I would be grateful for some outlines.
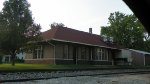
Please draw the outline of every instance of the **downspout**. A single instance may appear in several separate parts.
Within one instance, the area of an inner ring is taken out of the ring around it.
[[[46,42],[54,47],[54,63],[56,66],[55,57],[55,45],[51,43],[46,40]]]

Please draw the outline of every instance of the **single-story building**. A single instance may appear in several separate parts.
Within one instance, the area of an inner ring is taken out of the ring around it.
[[[117,63],[115,64],[122,65],[138,65],[142,66],[145,65],[143,66],[150,65],[150,53],[148,52],[138,50],[132,49],[121,49],[121,51],[119,54],[118,52],[115,58]]]
[[[115,54],[120,52],[120,49],[118,48],[109,46],[108,43],[106,43],[100,35],[92,34],[92,30],[90,27],[89,32],[85,32],[69,28],[65,27],[54,27],[49,30],[42,33],[42,36],[43,40],[39,42],[33,42],[34,46],[34,47],[29,49],[26,53],[25,59],[25,63],[29,63],[44,64],[87,64],[106,65],[112,65],[114,64],[114,60]]]

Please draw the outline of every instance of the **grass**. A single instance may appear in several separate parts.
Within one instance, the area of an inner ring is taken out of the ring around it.
[[[15,66],[13,66],[10,64],[0,64],[0,70],[10,70],[19,69],[17,70],[26,69],[48,69],[49,67],[49,65],[41,64],[15,64]]]
[[[0,70],[23,70],[27,69],[25,70],[30,69],[81,69],[92,68],[95,66],[89,65],[55,65],[41,64],[15,64],[15,66],[13,66],[10,64],[0,64]]]
[[[39,70],[44,69],[42,70],[49,69],[91,69],[96,68],[103,69],[101,68],[109,69],[118,68],[122,69],[129,68],[146,68],[144,69],[149,68],[150,70],[150,67],[146,67],[134,66],[103,66],[89,65],[56,65],[42,64],[18,64],[18,63],[14,66],[13,66],[10,64],[0,64],[0,70],[30,70],[35,69],[33,70],[38,69],[36,70],[41,69]]]

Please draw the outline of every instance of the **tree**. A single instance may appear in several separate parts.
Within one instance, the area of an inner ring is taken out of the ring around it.
[[[2,51],[10,54],[11,56],[12,63],[13,67],[15,65],[15,61],[16,53],[18,53],[20,51],[21,47],[25,45],[29,40],[35,40],[32,38],[38,37],[40,33],[39,34],[41,27],[40,29],[40,25],[36,25],[33,20],[32,17],[31,11],[29,10],[30,4],[25,0],[8,0],[4,2],[4,6],[1,12],[0,13],[0,47]]]
[[[114,41],[121,45],[123,45],[128,48],[138,49],[142,50],[146,49],[144,47],[144,42],[145,44],[144,38],[148,38],[146,34],[143,26],[142,25],[136,17],[136,16],[131,14],[129,15],[124,14],[119,12],[114,12],[116,13],[111,13],[109,19],[108,17],[109,23],[108,21],[109,26],[105,26],[101,27],[101,35],[109,37],[112,37]]]
[[[51,27],[52,28],[57,28],[55,27],[62,28],[66,26],[62,23],[57,23],[55,22],[50,25]]]

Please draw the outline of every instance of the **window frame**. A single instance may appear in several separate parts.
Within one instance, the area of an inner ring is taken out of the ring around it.
[[[33,55],[33,59],[43,59],[44,58],[43,53],[43,46],[41,45],[36,45],[34,49]]]
[[[103,48],[96,48],[96,54],[95,61],[108,61],[108,55],[109,57],[108,53],[108,50]]]

